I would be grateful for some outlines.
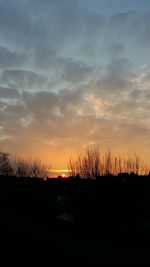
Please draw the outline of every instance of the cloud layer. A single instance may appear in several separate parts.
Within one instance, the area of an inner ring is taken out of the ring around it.
[[[98,145],[103,148],[111,147],[117,151],[133,149],[142,153],[148,161],[150,154],[150,120],[149,116],[150,108],[150,68],[149,64],[150,56],[149,52],[150,34],[150,9],[145,2],[145,11],[138,1],[120,1],[116,0],[108,1],[89,1],[49,0],[7,1],[0,0],[0,133],[0,148],[21,155],[39,155],[48,162],[52,162],[55,168],[64,168],[68,157],[76,152],[89,145]]]

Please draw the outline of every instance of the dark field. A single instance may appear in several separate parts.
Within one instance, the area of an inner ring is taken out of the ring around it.
[[[21,267],[23,263],[29,264],[33,261],[35,265],[40,262],[42,266],[48,265],[51,266],[59,265],[72,266],[81,264],[83,266],[99,264],[102,262],[108,262],[112,263],[117,261],[124,263],[133,261],[136,262],[144,262],[150,258],[150,177],[146,176],[111,177],[100,177],[99,180],[72,180],[50,179],[46,181],[39,179],[27,179],[11,177],[1,177],[0,184],[0,228],[1,258],[6,264],[8,260],[12,263],[18,263]]]

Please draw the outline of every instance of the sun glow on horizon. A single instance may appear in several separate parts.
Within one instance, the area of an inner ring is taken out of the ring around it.
[[[61,176],[63,177],[61,178],[66,178],[67,177],[66,174],[63,173]]]
[[[61,176],[63,178],[67,178],[69,175],[69,169],[52,169],[50,170],[51,176],[55,177],[53,176],[58,176],[56,177]]]

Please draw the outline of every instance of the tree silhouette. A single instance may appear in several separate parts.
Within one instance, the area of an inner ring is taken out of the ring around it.
[[[49,169],[50,171],[50,166],[48,166],[42,162],[39,158],[31,159],[25,159],[18,157],[16,157],[12,159],[12,165],[14,176],[19,177],[26,177],[37,178],[41,178],[45,179],[48,175]]]
[[[25,177],[38,178],[43,178],[43,179],[47,178],[51,167],[43,163],[39,158],[31,159],[25,159],[18,157],[11,157],[10,154],[2,151],[0,151],[0,175],[4,176],[8,175],[7,176]]]
[[[5,175],[9,176],[13,173],[13,169],[11,163],[11,161],[9,157],[10,156],[9,153],[4,152],[0,151],[0,175]]]

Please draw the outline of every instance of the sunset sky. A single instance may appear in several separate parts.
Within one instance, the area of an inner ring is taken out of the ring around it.
[[[144,0],[7,0],[0,0],[0,149],[24,157],[38,155],[42,160],[52,164],[53,169],[65,169],[68,158],[89,146],[97,145],[102,149],[110,147],[116,152],[133,150],[138,152],[145,159],[150,161],[150,0]]]

